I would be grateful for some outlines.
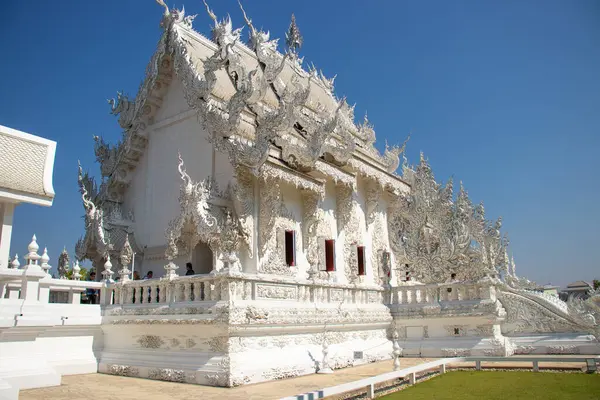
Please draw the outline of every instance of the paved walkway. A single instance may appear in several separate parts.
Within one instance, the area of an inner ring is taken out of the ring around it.
[[[57,400],[73,400],[78,399],[111,400],[115,399],[128,400],[138,399],[145,400],[174,399],[188,399],[197,398],[205,400],[229,399],[250,400],[265,400],[276,399],[326,387],[357,380],[392,371],[394,363],[390,360],[365,365],[337,370],[331,375],[314,374],[300,377],[233,388],[222,388],[166,382],[142,379],[99,374],[63,376],[61,386],[20,391],[19,400],[36,400],[40,399]],[[422,358],[401,358],[401,367],[406,368],[426,362],[435,360]]]
[[[19,400],[35,400],[39,399],[58,400],[92,399],[99,400],[110,400],[114,399],[133,400],[185,399],[198,398],[205,400],[229,399],[240,400],[276,399],[353,381],[392,371],[392,360],[388,360],[370,364],[338,370],[334,374],[328,375],[314,374],[300,377],[233,388],[221,388],[150,380],[99,374],[63,376],[61,386],[39,389],[21,390]],[[514,356],[514,362],[485,362],[484,366],[499,368],[518,368],[531,369],[531,362],[519,362],[519,356]],[[540,368],[583,368],[585,363],[570,363],[540,362]],[[406,368],[435,360],[431,358],[401,358],[401,368]],[[473,367],[475,362],[453,364],[454,367]],[[586,356],[537,356],[541,358],[584,357]]]

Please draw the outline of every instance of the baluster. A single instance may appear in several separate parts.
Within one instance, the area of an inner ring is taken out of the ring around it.
[[[252,300],[252,282],[249,281],[245,283],[246,289],[246,300]]]
[[[198,281],[195,281],[193,284],[193,301],[201,301],[202,299],[202,282]]]
[[[184,295],[183,297],[184,301],[188,302],[191,301],[191,283],[189,282],[187,282],[183,284]]]
[[[115,287],[114,291],[114,295],[113,304],[121,304],[121,288],[117,287]]]
[[[142,304],[147,303],[147,288],[144,286],[140,286],[139,295],[139,299],[140,299],[139,303]]]
[[[157,301],[157,294],[158,286],[154,284],[152,284],[150,288],[150,303],[156,303]]]
[[[159,303],[163,303],[163,304],[167,302],[166,298],[167,296],[167,286],[165,285],[159,285],[157,289],[158,293]]]
[[[203,282],[205,281],[197,283],[199,284],[199,286],[200,294],[198,300],[201,301],[205,301],[207,298],[206,290],[207,286],[207,282]]]
[[[210,300],[215,301],[217,301],[219,296],[218,290],[216,282],[212,281],[208,282],[208,283],[210,295]]]

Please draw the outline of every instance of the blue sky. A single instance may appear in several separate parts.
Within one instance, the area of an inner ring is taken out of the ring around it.
[[[283,37],[293,11],[305,40],[301,53],[329,76],[337,74],[336,92],[356,104],[357,119],[367,110],[378,136],[378,145],[403,141],[409,132],[413,132],[407,151],[410,162],[417,162],[420,150],[428,157],[438,180],[462,180],[474,202],[484,200],[488,218],[504,216],[504,228],[509,234],[518,272],[542,283],[565,284],[574,280],[600,278],[600,212],[598,208],[600,161],[600,4],[596,0],[418,1],[244,1],[245,7],[255,25],[271,32],[272,37]],[[4,3],[0,19],[0,124],[58,141],[54,175],[55,201],[51,209],[22,204],[16,210],[11,253],[24,254],[32,234],[36,232],[41,246],[48,246],[53,266],[64,245],[73,254],[75,241],[83,232],[83,210],[77,188],[77,160],[97,175],[98,168],[94,162],[92,134],[100,134],[114,143],[122,134],[105,101],[121,89],[134,96],[159,37],[162,9],[152,0],[105,0],[100,2],[25,0]],[[213,0],[210,5],[220,17],[230,13],[236,27],[244,25],[236,0]],[[199,14],[193,26],[208,35],[210,22],[199,0],[185,2],[187,14]],[[181,3],[168,2],[169,6],[181,7]]]

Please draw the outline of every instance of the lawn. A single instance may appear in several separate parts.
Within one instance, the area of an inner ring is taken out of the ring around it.
[[[600,374],[568,373],[497,371],[453,371],[426,381],[401,391],[379,398],[383,400],[472,400],[537,400],[596,400],[600,399]]]

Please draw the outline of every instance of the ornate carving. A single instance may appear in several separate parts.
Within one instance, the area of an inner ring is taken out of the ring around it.
[[[219,190],[214,181],[208,178],[201,182],[194,182],[186,172],[183,161],[180,155],[178,168],[182,181],[179,199],[181,214],[171,222],[166,232],[168,244],[166,256],[171,261],[179,255],[190,254],[197,243],[201,241],[208,244],[212,248],[221,250],[223,260],[228,267],[237,267],[237,257],[236,252],[239,244],[240,232],[238,221],[233,219],[230,210],[226,208],[221,208],[212,204],[215,198],[225,196]]]
[[[114,375],[132,377],[137,377],[139,376],[139,372],[138,368],[132,366],[122,365],[109,365],[107,369],[108,369],[107,373]]]
[[[400,263],[409,263],[411,275],[423,283],[444,282],[453,272],[458,280],[477,280],[489,276],[493,277],[501,271],[506,263],[502,255],[508,243],[506,239],[501,237],[499,230],[501,225],[500,220],[494,224],[485,221],[482,206],[474,208],[462,186],[456,200],[453,202],[453,185],[451,179],[444,188],[436,182],[427,161],[421,155],[421,161],[414,175],[411,195],[404,197],[399,197],[389,210],[389,229],[390,241]]]
[[[580,354],[580,349],[578,346],[568,345],[558,345],[556,346],[548,346],[547,349],[547,353],[550,354]]]
[[[283,232],[287,229],[295,229],[295,223],[292,215],[285,207],[282,197],[279,179],[264,179],[260,181],[260,208],[259,212],[260,240],[260,245],[262,260],[260,266],[259,272],[269,274],[294,276],[297,270],[297,267],[291,267],[286,265],[283,256],[284,243],[283,242]]]
[[[68,271],[69,265],[69,257],[68,253],[65,247],[59,256],[57,269],[59,275],[59,279],[66,279],[66,275]]]
[[[164,368],[150,369],[148,373],[148,378],[150,379],[161,380],[165,381],[182,383],[186,382],[186,374],[184,370],[177,370]],[[188,380],[194,380],[193,376],[192,378]]]
[[[356,281],[358,272],[357,267],[358,264],[356,250],[356,246],[361,244],[362,239],[361,235],[360,222],[357,213],[358,204],[355,191],[353,187],[349,187],[345,185],[336,185],[336,204],[337,206],[336,213],[338,228],[338,232],[344,231],[344,272],[348,281],[352,282]]]
[[[228,342],[229,338],[225,336],[216,336],[205,342],[205,344],[209,347],[210,351],[217,353],[224,353],[228,351]]]
[[[295,286],[269,285],[267,284],[256,284],[256,298],[269,299],[292,300],[297,300],[297,287]]]
[[[153,335],[141,335],[137,340],[137,342],[142,348],[157,349],[161,347],[165,344],[164,340],[159,336]]]
[[[525,346],[516,346],[514,350],[514,354],[517,355],[526,355],[531,354],[535,351],[535,347],[527,345]]]
[[[459,337],[467,336],[468,326],[466,325],[445,325],[444,328],[446,331],[448,336],[461,336]]]
[[[457,348],[459,349],[449,348],[444,348],[440,350],[443,357],[463,357],[470,356],[471,354],[471,350],[469,349],[463,349]]]

